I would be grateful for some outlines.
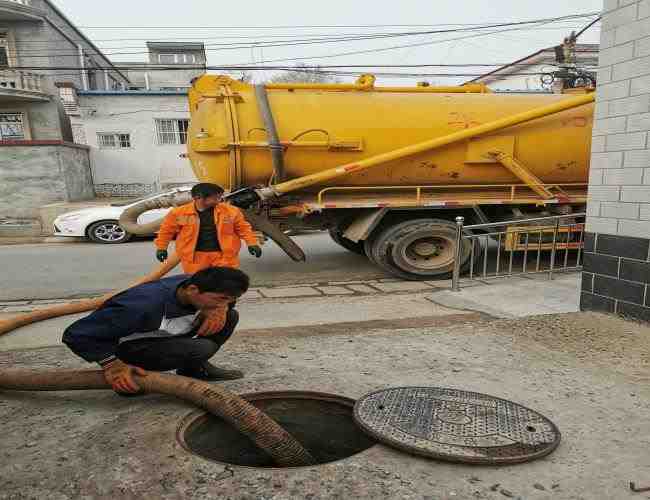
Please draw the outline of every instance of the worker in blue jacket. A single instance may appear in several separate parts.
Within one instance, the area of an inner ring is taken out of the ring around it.
[[[73,323],[64,332],[63,341],[73,352],[88,362],[97,362],[103,369],[106,380],[117,393],[139,393],[140,389],[134,380],[133,374],[146,375],[146,370],[159,371],[176,370],[177,374],[207,381],[236,379],[244,376],[239,370],[224,370],[207,362],[232,335],[238,322],[238,313],[231,305],[249,289],[249,277],[240,270],[223,267],[203,269],[195,274],[174,276],[134,287],[111,298],[90,315]],[[204,318],[211,319],[206,329]]]

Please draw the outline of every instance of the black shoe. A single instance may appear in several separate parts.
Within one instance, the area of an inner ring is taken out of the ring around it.
[[[239,370],[228,370],[219,368],[208,362],[204,362],[200,364],[189,368],[178,369],[176,373],[179,375],[205,381],[234,380],[243,378],[244,376],[243,372]]]

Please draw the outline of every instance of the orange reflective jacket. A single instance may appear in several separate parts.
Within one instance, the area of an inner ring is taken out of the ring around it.
[[[171,241],[176,236],[176,251],[182,261],[192,261],[199,234],[199,217],[193,201],[189,203],[172,209],[165,217],[154,243],[158,249],[166,249]],[[215,221],[219,242],[223,256],[224,266],[233,267],[239,267],[239,255],[242,239],[250,246],[259,244],[250,224],[246,220],[242,212],[237,208],[226,203],[221,203],[214,208]]]

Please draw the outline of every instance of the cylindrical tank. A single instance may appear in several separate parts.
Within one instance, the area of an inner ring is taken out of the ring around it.
[[[572,97],[566,95],[427,92],[420,88],[379,91],[373,87],[356,88],[329,86],[325,88],[268,88],[268,97],[281,141],[285,147],[285,179],[296,178],[438,137]],[[496,147],[513,156],[546,184],[587,183],[594,106],[590,104],[487,135],[385,164],[320,185],[317,190],[329,185],[363,186],[508,184],[521,182],[506,168],[485,156],[484,152]],[[207,75],[195,81],[190,93],[191,124],[188,133],[188,152],[196,177],[202,181],[216,182],[230,189],[252,185],[267,184],[272,181],[273,169],[266,133],[253,86],[223,76]]]

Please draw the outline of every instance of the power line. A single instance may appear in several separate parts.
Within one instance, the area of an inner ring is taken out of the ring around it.
[[[306,60],[332,58],[355,55],[383,52],[392,50],[396,50],[404,48],[417,47],[446,43],[453,41],[462,40],[470,38],[475,38],[492,35],[500,33],[520,30],[523,28],[509,28],[511,29],[498,30],[485,33],[478,33],[455,38],[450,38],[442,40],[436,40],[424,42],[386,47],[380,48],[346,52],[319,56],[308,56],[289,58],[285,58],[260,61],[260,63],[265,63],[297,61]]]
[[[230,50],[238,50],[254,48],[281,47],[344,42],[371,40],[388,38],[433,35],[450,33],[476,31],[501,27],[522,26],[533,24],[547,24],[561,20],[588,17],[592,16],[588,14],[577,14],[575,15],[516,22],[474,26],[473,27],[441,30],[389,33],[347,36],[336,38],[316,38],[299,40],[269,41],[260,40],[244,45],[240,43],[204,44],[204,47],[213,47],[218,46],[219,48],[204,49],[207,52]],[[150,53],[140,51],[136,52],[100,53],[105,56],[122,55],[141,55]],[[79,55],[75,52],[67,54],[55,52],[58,56],[67,55],[71,57]],[[43,53],[31,57],[40,58],[51,57]],[[404,45],[404,47],[421,46],[418,44]],[[380,50],[393,50],[393,48],[386,48]],[[479,36],[486,35],[479,32]],[[282,60],[269,60],[273,62]],[[427,45],[429,41],[422,44]]]
[[[462,24],[441,24],[437,25],[425,24],[377,24],[355,25],[281,25],[259,26],[210,26],[206,27],[190,26],[93,26],[79,26],[80,28],[89,29],[190,29],[230,29],[234,30],[249,29],[292,29],[329,28],[360,28],[415,27],[425,27],[450,25],[471,26],[480,24]],[[582,17],[588,17],[601,14],[599,12],[594,12],[582,15]],[[578,17],[578,15],[567,15],[560,18],[573,18]]]
[[[598,18],[589,23],[583,28],[575,35],[575,39],[579,38],[582,34],[583,34],[598,22],[602,19],[600,15]]]
[[[255,35],[247,35],[203,36],[170,37],[160,38],[154,38],[150,37],[142,38],[121,38],[99,39],[93,39],[93,43],[106,42],[137,41],[159,42],[182,41],[186,41],[191,42],[195,40],[199,42],[206,40],[241,39],[257,39],[260,35]],[[327,37],[344,36],[352,36],[359,35],[359,33],[317,34],[319,33],[305,33],[297,34],[265,34],[263,38],[287,38],[299,36]],[[69,40],[65,38],[61,38],[57,40],[22,40],[20,44],[41,44],[48,45],[58,42],[68,42]],[[580,28],[574,24],[565,26],[547,27],[534,27],[530,30],[550,30],[554,31],[558,30]],[[442,26],[481,26],[481,24],[455,25],[454,24],[446,24],[442,25],[422,25],[427,27]],[[76,42],[86,41],[85,39],[69,39]],[[140,46],[126,47],[122,46],[121,48],[136,48]],[[570,22],[568,20],[559,22]]]
[[[328,74],[336,74],[350,76],[356,76],[363,72],[349,72],[334,70],[309,69],[292,66],[247,66],[244,65],[240,66],[200,66],[196,66],[192,68],[184,68],[189,69],[230,72],[263,71],[290,71],[307,73]],[[459,77],[482,76],[482,73],[398,73],[376,72],[375,75],[392,76],[422,76]],[[30,70],[47,69],[54,71],[88,71],[88,68],[72,67],[62,67],[49,68],[29,67],[15,68],[18,69]],[[547,73],[541,72],[515,72],[508,75],[541,75]],[[153,71],[168,71],[175,68],[165,67],[152,68]],[[109,67],[97,67],[92,70],[99,70],[110,69]],[[55,76],[64,76],[60,73]],[[76,75],[79,73],[71,73],[71,75]],[[401,67],[399,66],[390,66],[393,67]]]

